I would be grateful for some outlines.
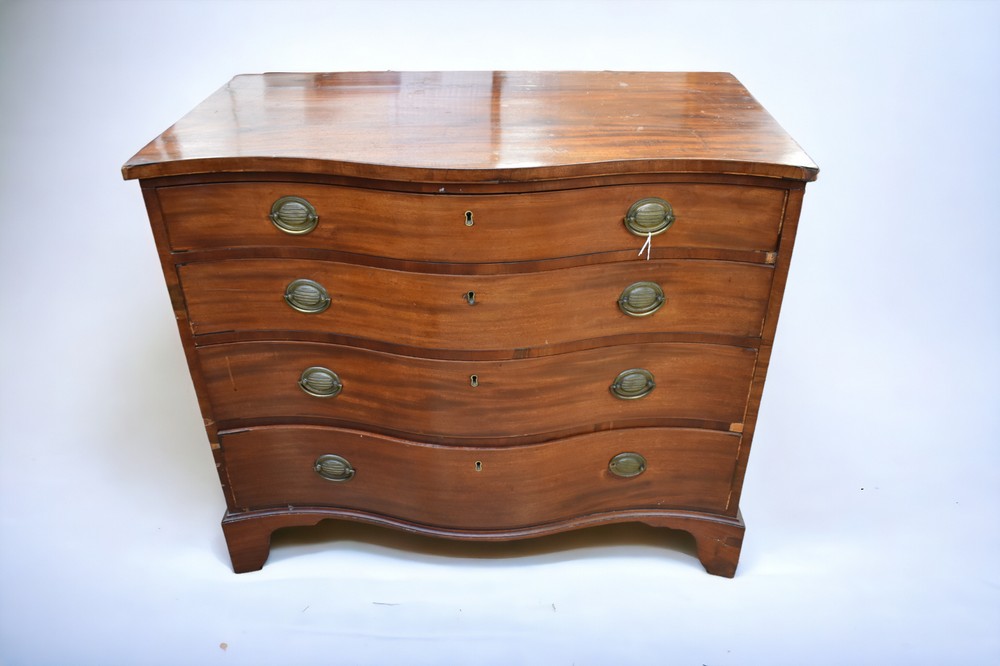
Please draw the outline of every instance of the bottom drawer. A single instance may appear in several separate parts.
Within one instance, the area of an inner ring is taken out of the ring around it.
[[[647,428],[591,433],[533,445],[504,448],[443,447],[348,430],[314,426],[274,426],[222,433],[222,451],[233,511],[288,506],[326,506],[366,511],[431,526],[474,529],[498,529],[528,526],[590,514],[640,508],[679,509],[725,513],[737,458],[740,434],[683,428]],[[616,463],[617,475],[610,470],[611,460],[622,453],[640,454],[646,465],[634,476],[620,476],[638,471],[630,466],[637,457]],[[323,455],[329,461],[325,471],[333,480],[326,479],[315,468]]]

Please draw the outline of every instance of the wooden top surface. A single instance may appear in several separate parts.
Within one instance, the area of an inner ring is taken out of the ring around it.
[[[642,173],[729,173],[812,181],[819,169],[732,75],[723,73],[511,72],[376,72],[372,73],[282,73],[237,76],[129,160],[122,168],[125,179],[225,172],[296,172],[408,181],[449,182],[519,181]]]

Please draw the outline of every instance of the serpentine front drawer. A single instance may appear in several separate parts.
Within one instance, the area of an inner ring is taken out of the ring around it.
[[[552,347],[580,340],[607,341],[636,334],[712,334],[736,339],[760,337],[774,268],[766,264],[697,260],[654,260],[636,264],[622,262],[499,275],[417,273],[347,263],[292,259],[244,259],[184,264],[177,268],[195,335],[258,331],[308,331],[431,349],[486,350]]]
[[[817,167],[731,75],[706,73],[524,72],[380,72],[240,75],[140,151],[122,168],[126,178],[139,178],[169,295],[228,506],[222,524],[235,572],[258,570],[268,558],[272,531],[331,518],[363,522],[438,537],[489,541],[524,538],[607,523],[638,522],[692,533],[704,568],[717,575],[734,576],[744,535],[740,499],[806,183],[816,178]]]
[[[755,349],[720,345],[677,343],[651,343],[592,349],[558,355],[503,361],[463,361],[417,358],[340,345],[298,342],[248,342],[201,347],[197,352],[217,424],[226,428],[248,423],[324,422],[349,425],[375,432],[397,433],[426,441],[469,439],[515,439],[547,434],[576,433],[603,427],[690,424],[740,431],[756,357]],[[647,394],[635,397],[612,390],[620,374],[633,370],[647,370],[653,377],[645,383],[640,372],[629,376],[640,393],[651,383]]]
[[[770,251],[776,249],[786,191],[763,182],[752,186],[676,183],[658,183],[498,195],[458,195],[459,188],[444,187],[446,194],[418,194],[299,183],[212,183],[208,184],[163,188],[158,194],[160,210],[169,227],[169,241],[174,251],[245,247],[309,248],[421,262],[476,263],[527,261],[619,251],[635,251],[639,244],[622,221],[636,202],[657,198],[667,202],[676,228],[658,238],[656,247]],[[297,215],[281,220],[282,202]]]
[[[314,506],[373,511],[388,518],[435,526],[476,530],[513,529],[570,520],[581,515],[608,514],[620,510],[654,510],[666,508],[696,511],[726,511],[740,438],[739,434],[680,428],[645,428],[637,432],[614,430],[569,437],[556,443],[507,448],[442,447],[337,428],[298,426],[247,429],[221,435],[233,504],[245,510]],[[646,466],[633,477],[621,477],[609,465],[624,452],[640,456]],[[327,456],[337,456],[338,467],[322,475],[322,463]]]

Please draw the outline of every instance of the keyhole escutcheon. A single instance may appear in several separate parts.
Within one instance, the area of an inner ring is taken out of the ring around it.
[[[470,306],[475,305],[476,301],[476,295],[475,291],[470,290],[463,295],[463,297],[467,302]]]
[[[470,227],[474,225],[473,213],[470,209],[465,212],[465,226]]]

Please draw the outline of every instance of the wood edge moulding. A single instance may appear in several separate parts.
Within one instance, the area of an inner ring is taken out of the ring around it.
[[[377,181],[418,182],[439,185],[455,184],[473,186],[490,185],[551,184],[555,190],[564,187],[565,181],[592,178],[626,178],[638,176],[649,178],[650,174],[684,174],[690,178],[702,173],[716,176],[747,176],[773,180],[810,182],[816,179],[819,169],[755,162],[678,159],[571,164],[555,166],[530,166],[514,168],[468,169],[425,169],[407,166],[365,164],[306,158],[242,157],[238,158],[212,158],[179,160],[155,163],[130,163],[122,167],[122,178],[144,180],[178,176],[196,176],[205,174],[282,173],[305,173],[321,176]]]
[[[178,171],[169,175],[145,176],[127,175],[126,179],[139,178],[141,187],[148,188],[243,182],[282,182],[301,184],[335,185],[343,187],[433,195],[460,195],[522,193],[583,189],[616,185],[666,184],[704,184],[713,183],[783,189],[804,188],[809,179],[777,177],[735,172],[729,173],[668,170],[644,172],[593,175],[536,180],[464,180],[456,177],[447,179],[425,178],[430,174],[421,174],[406,170],[395,178],[362,177],[332,173],[321,169],[298,172],[269,168],[257,170],[229,171],[223,169],[204,172]]]
[[[512,448],[520,446],[534,446],[541,443],[612,430],[640,430],[646,428],[690,429],[737,435],[742,435],[743,424],[697,419],[671,418],[650,418],[620,419],[610,422],[590,423],[558,430],[503,437],[478,437],[433,435],[409,432],[385,427],[375,427],[369,423],[358,423],[331,418],[304,416],[292,419],[264,417],[229,421],[223,420],[214,423],[220,438],[227,434],[235,434],[254,429],[275,428],[287,425],[336,430],[367,432],[376,437],[401,440],[420,445],[449,448]]]
[[[196,262],[211,262],[252,258],[281,259],[299,259],[354,264],[402,272],[425,273],[443,275],[494,275],[544,272],[576,267],[633,260],[638,256],[633,249],[557,257],[550,259],[495,262],[443,262],[406,260],[317,248],[246,246],[203,250],[175,250],[170,253],[177,267]],[[682,247],[655,248],[650,253],[650,260],[677,260],[681,259],[719,261],[738,263],[774,265],[777,253],[771,251]]]
[[[313,342],[352,347],[399,356],[439,360],[466,361],[489,361],[516,360],[568,354],[603,347],[649,343],[673,343],[706,344],[759,349],[760,339],[725,335],[694,333],[689,334],[669,333],[646,333],[587,339],[536,347],[521,347],[513,349],[441,349],[400,345],[382,340],[300,330],[278,330],[264,331],[228,331],[198,335],[194,343],[198,349],[221,344],[266,341]]]

